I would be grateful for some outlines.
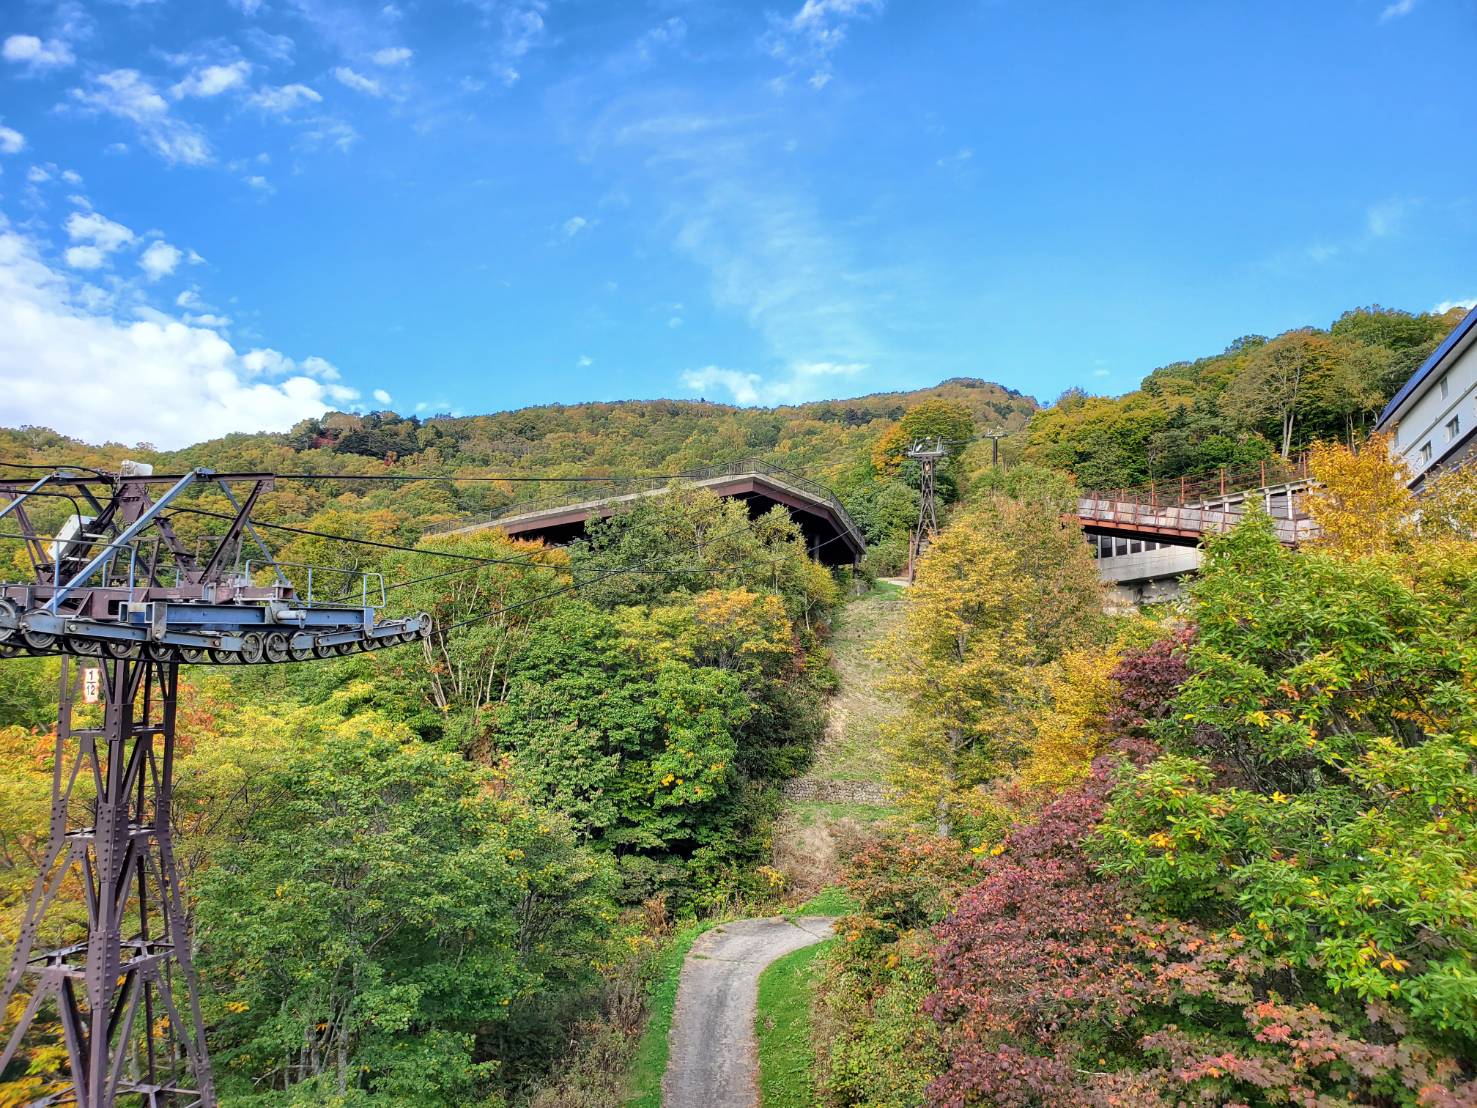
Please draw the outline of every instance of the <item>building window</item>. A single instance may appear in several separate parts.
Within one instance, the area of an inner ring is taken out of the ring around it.
[[[1445,423],[1446,439],[1449,442],[1457,438],[1460,432],[1460,423],[1459,416],[1454,416]]]
[[[1420,450],[1420,455],[1422,466],[1429,466],[1433,457],[1433,450],[1431,444],[1428,442],[1423,444]]]
[[[1440,397],[1444,400],[1448,398],[1449,390],[1449,382],[1446,376],[1443,376],[1440,380],[1439,384],[1440,392]]]

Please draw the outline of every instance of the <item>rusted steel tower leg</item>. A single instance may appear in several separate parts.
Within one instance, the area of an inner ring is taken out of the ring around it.
[[[10,1065],[40,1009],[49,1000],[54,1003],[69,1058],[70,1085],[41,1101],[107,1108],[119,1102],[187,1108],[216,1104],[172,843],[170,821],[178,664],[124,658],[101,662],[102,726],[73,729],[73,706],[82,674],[65,658],[54,766],[50,840],[0,998],[0,1016],[24,978],[34,980],[30,1000],[0,1053],[0,1072]],[[63,887],[80,884],[88,915],[87,938],[33,954],[39,928]],[[188,1004],[182,1013],[174,991],[183,981]],[[73,812],[92,815],[91,826],[73,825]]]

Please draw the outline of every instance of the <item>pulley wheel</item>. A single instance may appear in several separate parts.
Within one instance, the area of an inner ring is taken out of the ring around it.
[[[102,651],[102,644],[96,639],[76,638],[70,641],[71,652],[81,656],[99,656]]]
[[[21,639],[25,646],[34,651],[48,651],[56,645],[57,635],[27,629],[21,632]]]
[[[111,657],[117,659],[126,659],[138,657],[141,651],[137,643],[108,640],[105,644],[105,651]]]
[[[279,663],[287,660],[290,654],[290,639],[288,635],[277,633],[269,633],[265,639],[263,653],[266,662]]]
[[[299,662],[308,660],[312,658],[314,653],[312,645],[298,646],[292,646],[290,637],[288,649],[291,660]]]
[[[203,662],[207,657],[207,651],[205,648],[190,646],[183,646],[179,648],[179,656],[182,661],[189,664],[195,664]]]
[[[220,648],[210,648],[209,652],[211,660],[218,664],[238,664],[241,660],[240,655],[236,652]]]
[[[242,635],[242,645],[240,651],[240,659],[243,663],[254,664],[262,661],[264,649],[264,639],[262,634],[257,632],[250,632]]]
[[[18,623],[20,611],[17,605],[7,599],[0,599],[0,644],[10,643],[18,637],[20,633]]]
[[[161,663],[165,663],[175,660],[176,656],[174,650],[168,643],[148,643],[145,647],[145,653],[150,660]]]

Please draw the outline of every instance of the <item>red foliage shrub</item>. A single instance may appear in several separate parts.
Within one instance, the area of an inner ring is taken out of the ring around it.
[[[1283,1000],[1301,987],[1286,963],[1256,952],[1235,930],[1221,936],[1181,921],[1144,918],[1132,887],[1096,874],[1081,846],[1100,818],[1119,763],[1149,757],[1153,749],[1142,740],[1120,739],[1080,788],[1068,792],[1010,835],[1001,854],[982,863],[983,880],[961,897],[953,914],[935,929],[937,989],[924,1004],[943,1032],[946,1067],[928,1089],[928,1103],[953,1108],[971,1105],[1296,1105],[1405,1104],[1444,1108],[1477,1105],[1477,1086],[1468,1067],[1413,1038],[1388,1011],[1373,1008],[1362,1013],[1329,996],[1329,1006]]]
[[[1111,675],[1119,689],[1118,701],[1109,713],[1109,724],[1122,735],[1143,735],[1150,723],[1167,718],[1171,703],[1189,674],[1188,651],[1195,634],[1193,627],[1188,627],[1143,649],[1126,653]]]

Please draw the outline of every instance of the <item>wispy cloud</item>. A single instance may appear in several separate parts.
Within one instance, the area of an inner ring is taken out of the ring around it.
[[[884,0],[805,0],[801,8],[790,17],[771,16],[770,28],[761,41],[771,55],[785,64],[790,75],[806,75],[806,83],[816,89],[824,88],[833,78],[832,56],[846,38],[849,26],[854,21],[875,16],[883,10]]]
[[[961,168],[974,158],[974,151],[968,147],[962,147],[953,153],[939,158],[936,163],[937,167],[944,169],[956,169]]]
[[[736,404],[747,406],[797,403],[820,398],[827,392],[837,387],[840,379],[855,377],[866,369],[865,364],[795,363],[776,376],[766,377],[758,373],[725,369],[713,365],[682,373],[682,383],[689,389],[702,395],[719,390],[727,393]]]
[[[12,154],[19,153],[26,145],[23,133],[7,126],[0,125],[0,154]]]
[[[403,47],[389,47],[375,51],[371,56],[371,60],[377,65],[387,67],[402,65],[412,59],[413,53],[411,49]]]
[[[171,115],[168,103],[138,71],[124,68],[102,73],[94,78],[87,89],[74,88],[70,94],[73,103],[84,110],[104,113],[134,124],[144,144],[170,164],[201,165],[209,163],[214,155],[203,131]]]
[[[1417,0],[1395,0],[1382,10],[1380,17],[1381,23],[1406,16],[1415,8]]]
[[[595,222],[579,215],[575,215],[565,220],[560,228],[562,235],[565,239],[571,239],[582,233],[593,228]]]
[[[1467,297],[1468,298],[1441,301],[1432,308],[1432,312],[1436,314],[1443,314],[1457,308],[1469,310],[1477,306],[1477,296]]]
[[[297,82],[280,86],[261,88],[250,97],[250,103],[264,112],[279,115],[286,115],[306,105],[322,102],[322,96],[315,89]]]
[[[1366,213],[1366,224],[1369,235],[1376,238],[1388,237],[1397,233],[1402,229],[1408,216],[1421,204],[1418,199],[1396,197],[1371,206]]]
[[[379,81],[360,74],[351,68],[345,66],[335,67],[333,72],[335,77],[339,82],[347,87],[368,95],[378,97],[384,93]]]

